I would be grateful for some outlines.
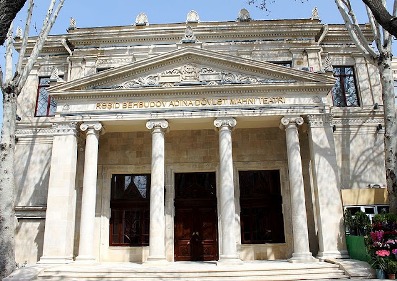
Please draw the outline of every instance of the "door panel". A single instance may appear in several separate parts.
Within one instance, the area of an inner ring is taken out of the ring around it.
[[[174,257],[175,261],[206,261],[218,259],[218,243],[216,202],[215,189],[215,173],[185,173],[185,174],[175,174],[176,189],[175,208]]]

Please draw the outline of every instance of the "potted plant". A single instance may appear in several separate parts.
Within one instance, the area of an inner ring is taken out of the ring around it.
[[[397,271],[397,261],[396,261],[392,259],[388,259],[386,262],[386,269],[385,269],[388,276],[388,279],[395,279],[395,274]]]
[[[385,279],[385,272],[387,267],[386,258],[383,256],[375,255],[375,258],[374,256],[371,263],[371,267],[375,269],[377,279]]]
[[[365,242],[365,237],[369,232],[371,228],[370,220],[364,212],[360,211],[353,213],[347,209],[344,214],[344,218],[346,230],[346,239],[347,247],[349,254],[351,258],[363,261],[370,262],[370,257],[366,249]]]

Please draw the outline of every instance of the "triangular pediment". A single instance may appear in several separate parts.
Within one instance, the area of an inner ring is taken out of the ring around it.
[[[196,48],[184,48],[175,51],[129,64],[69,82],[58,84],[50,88],[52,94],[70,94],[82,91],[90,91],[129,90],[159,88],[173,88],[177,89],[189,87],[214,87],[221,86],[231,87],[245,85],[277,85],[290,86],[297,85],[301,87],[305,85],[330,86],[334,84],[334,79],[325,75],[281,66],[273,63],[256,61]]]

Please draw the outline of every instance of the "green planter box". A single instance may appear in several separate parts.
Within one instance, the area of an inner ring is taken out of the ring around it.
[[[370,256],[367,251],[365,244],[364,237],[362,236],[346,235],[346,239],[347,247],[350,257],[357,260],[368,262],[370,261]]]

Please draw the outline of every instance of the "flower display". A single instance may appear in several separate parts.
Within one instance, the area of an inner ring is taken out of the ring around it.
[[[395,273],[397,270],[397,216],[393,214],[378,214],[373,218],[373,222],[369,234],[366,239],[367,248],[369,253],[371,257],[371,264],[373,268],[382,270],[388,273]]]

